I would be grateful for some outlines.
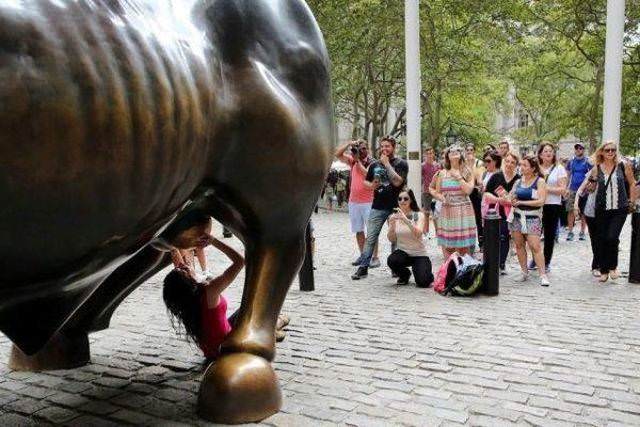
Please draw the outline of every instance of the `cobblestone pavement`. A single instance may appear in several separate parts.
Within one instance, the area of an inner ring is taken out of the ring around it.
[[[590,275],[588,242],[560,242],[553,265],[551,288],[541,288],[536,281],[515,284],[515,259],[497,297],[449,298],[413,286],[397,287],[384,267],[371,271],[369,277],[356,283],[349,279],[355,244],[348,232],[348,217],[343,213],[314,215],[317,239],[316,292],[302,294],[294,283],[284,309],[292,318],[287,340],[279,345],[275,365],[285,394],[283,411],[264,422],[276,426],[363,425],[541,425],[640,425],[640,286],[625,284],[596,284]],[[116,312],[110,330],[92,334],[92,364],[79,369],[36,374],[10,372],[5,365],[11,344],[0,336],[0,425],[60,423],[76,426],[107,425],[127,423],[153,425],[204,424],[194,413],[202,362],[196,350],[175,337],[161,302],[161,273],[136,290]],[[228,292],[231,308],[238,306],[242,277]],[[629,230],[626,226],[620,266],[628,266]],[[207,254],[218,272],[224,268],[221,255],[212,251]],[[434,255],[434,265],[439,266],[442,257]],[[432,254],[439,252],[431,240]],[[390,248],[383,244],[383,256]]]

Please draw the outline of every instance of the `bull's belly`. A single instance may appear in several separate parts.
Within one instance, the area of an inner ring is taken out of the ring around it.
[[[3,198],[0,216],[0,288],[9,283],[26,283],[74,273],[83,264],[105,263],[138,247],[187,199],[202,177],[208,155],[208,138],[212,125],[206,119],[215,108],[212,77],[205,70],[203,34],[190,30],[189,13],[180,13],[164,21],[159,13],[151,14],[144,9],[155,2],[123,2],[127,7],[114,2],[93,2],[53,1],[22,1],[19,6],[0,5],[0,192]],[[155,23],[145,22],[146,16],[154,16]]]

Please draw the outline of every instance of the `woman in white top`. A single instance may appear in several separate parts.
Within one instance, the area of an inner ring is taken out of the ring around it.
[[[390,216],[389,222],[388,239],[397,246],[386,261],[388,265],[398,278],[397,284],[402,285],[408,284],[411,273],[407,267],[411,266],[417,287],[429,287],[434,279],[431,262],[427,255],[427,250],[423,240],[423,232],[426,217],[420,210],[412,190],[400,192],[398,199],[398,207],[395,213]]]
[[[542,219],[544,239],[544,244],[545,270],[549,272],[554,249],[556,234],[558,230],[558,225],[562,209],[562,197],[568,195],[568,176],[564,167],[558,163],[554,146],[551,143],[545,142],[540,145],[538,152],[538,158],[540,165],[541,172],[545,178],[547,193],[546,200],[543,209],[543,215]]]

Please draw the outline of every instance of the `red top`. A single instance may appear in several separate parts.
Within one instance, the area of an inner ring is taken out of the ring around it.
[[[422,193],[429,193],[429,187],[435,175],[441,168],[437,163],[429,163],[425,161],[422,165]]]
[[[364,182],[366,178],[366,174],[361,171],[357,161],[354,161],[351,166],[351,185],[349,202],[356,203],[372,203],[374,196],[373,190],[365,187]]]
[[[209,308],[205,291],[201,299],[202,321],[202,330],[203,335],[199,341],[199,345],[206,358],[213,358],[218,356],[220,344],[222,343],[227,335],[232,329],[226,315],[227,311],[227,301],[221,294],[219,298],[219,302],[216,307]]]

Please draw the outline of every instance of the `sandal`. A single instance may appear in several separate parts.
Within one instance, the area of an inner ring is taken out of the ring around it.
[[[290,320],[289,316],[284,315],[280,314],[278,317],[276,325],[276,329],[278,330],[282,329],[288,325],[289,325],[290,321]]]
[[[601,274],[599,280],[600,283],[604,283],[608,281],[609,277],[609,274]]]

